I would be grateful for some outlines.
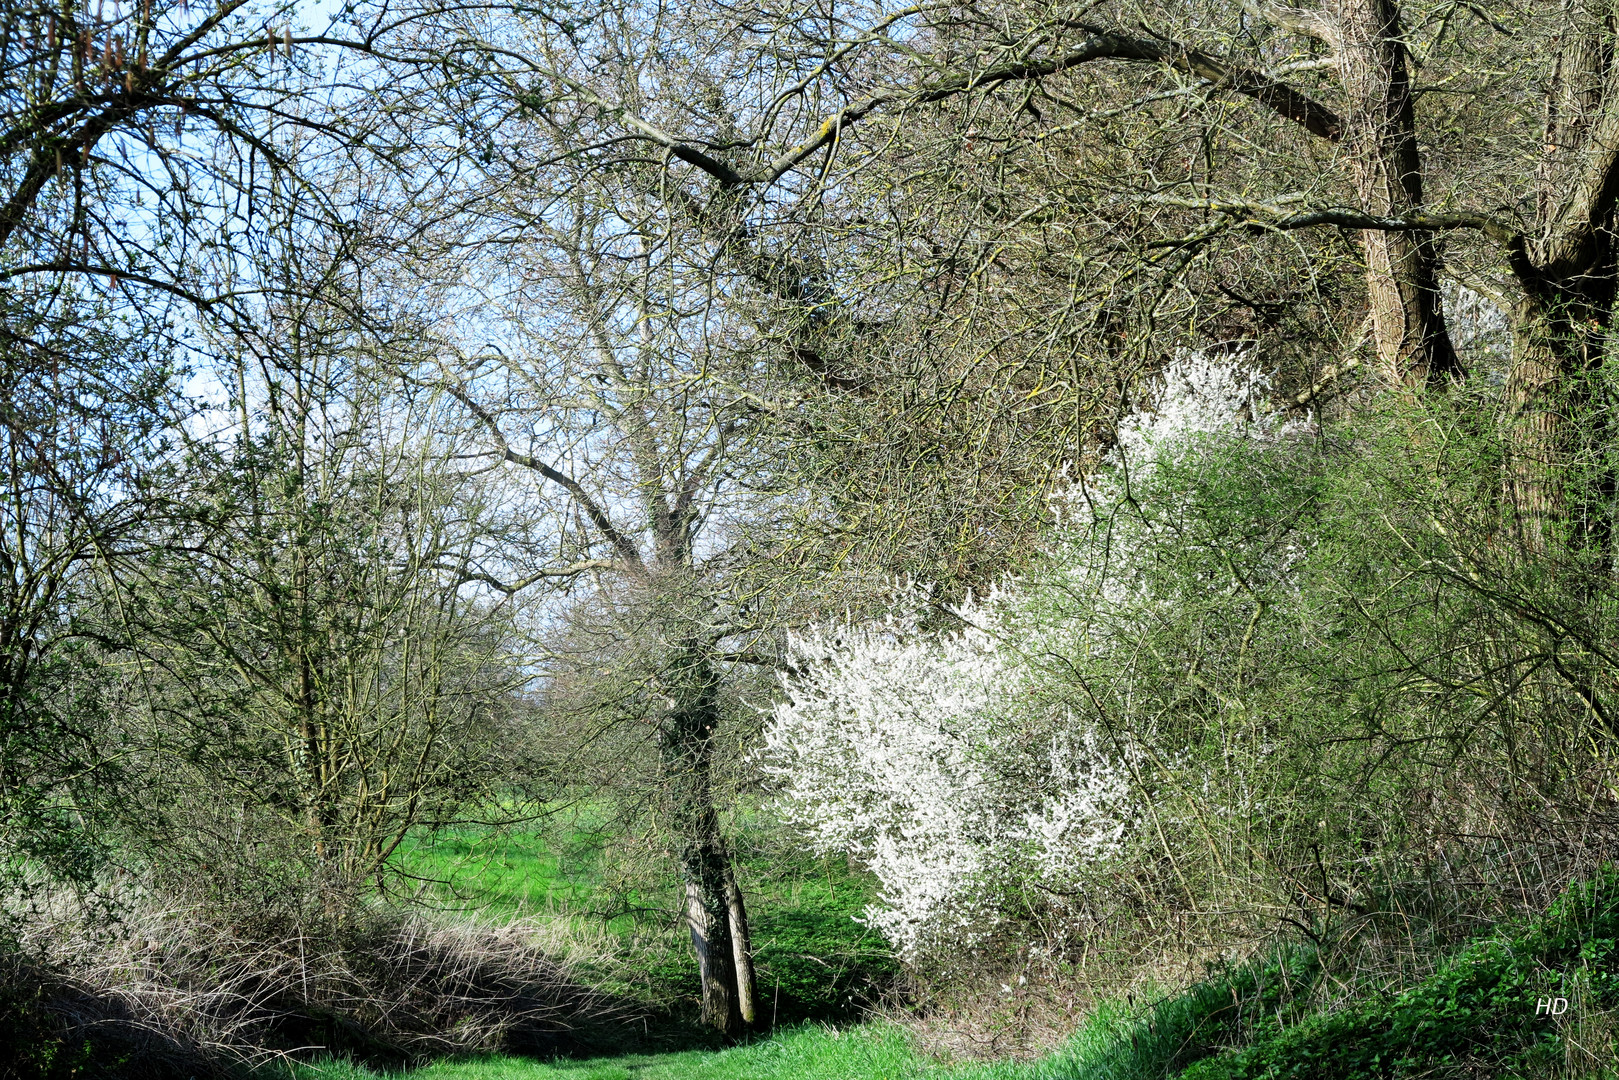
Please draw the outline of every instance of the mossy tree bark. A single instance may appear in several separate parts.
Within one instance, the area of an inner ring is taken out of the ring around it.
[[[1336,17],[1326,36],[1335,47],[1345,103],[1346,157],[1361,207],[1373,217],[1405,217],[1420,213],[1424,207],[1423,178],[1407,52],[1402,33],[1399,5],[1393,0],[1336,0]],[[1399,231],[1367,230],[1362,233],[1366,264],[1366,286],[1381,379],[1386,386],[1419,389],[1429,384],[1443,385],[1461,371],[1447,328],[1438,291],[1440,262],[1434,236],[1426,230]]]

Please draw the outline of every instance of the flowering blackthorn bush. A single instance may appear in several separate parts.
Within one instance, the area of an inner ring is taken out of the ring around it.
[[[889,622],[875,627],[847,627],[795,637],[791,649],[796,670],[765,734],[766,767],[780,779],[780,804],[820,851],[846,851],[864,862],[880,881],[882,905],[867,913],[903,956],[914,960],[938,945],[975,943],[997,926],[1009,892],[1027,885],[1064,883],[1074,862],[1092,863],[1113,856],[1133,815],[1128,777],[1088,728],[1069,717],[1046,715],[1027,685],[1030,673],[1004,635],[1000,610],[1016,602],[1001,592],[957,608],[965,630],[928,634],[920,626],[927,591],[910,589]]]
[[[1184,732],[1163,721],[1177,709],[1161,707],[1162,660],[1150,655],[1157,628],[1186,609],[1188,587],[1214,593],[1224,609],[1235,591],[1277,590],[1299,558],[1297,550],[1262,538],[1232,559],[1232,544],[1186,572],[1184,553],[1166,587],[1163,551],[1188,542],[1197,493],[1183,473],[1234,443],[1279,448],[1306,430],[1302,422],[1283,422],[1267,408],[1265,379],[1235,360],[1188,352],[1168,366],[1150,401],[1125,417],[1104,468],[1055,497],[1056,536],[1044,560],[1032,572],[948,609],[954,628],[939,631],[929,588],[905,583],[881,624],[828,626],[793,638],[783,696],[766,727],[761,759],[777,783],[779,807],[819,851],[849,853],[868,867],[880,884],[880,902],[866,916],[910,962],[942,962],[1032,914],[1046,938],[1042,950],[1105,913],[1109,871],[1138,847],[1165,770],[1184,765]],[[1208,789],[1211,774],[1202,773],[1204,794],[1233,814],[1245,794],[1241,784]],[[1174,484],[1156,482],[1173,469]]]

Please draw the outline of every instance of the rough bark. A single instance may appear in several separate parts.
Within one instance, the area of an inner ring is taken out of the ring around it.
[[[1570,469],[1586,445],[1606,434],[1588,427],[1595,413],[1593,375],[1605,360],[1605,339],[1612,322],[1619,268],[1613,237],[1619,205],[1619,71],[1614,63],[1614,37],[1619,28],[1619,5],[1613,0],[1569,0],[1564,7],[1569,23],[1547,88],[1545,149],[1537,173],[1537,228],[1512,254],[1513,268],[1526,293],[1516,312],[1513,363],[1507,386],[1508,434],[1512,455],[1507,486],[1521,541],[1536,551],[1563,542],[1577,549],[1609,543],[1605,512],[1595,505],[1613,485],[1611,477],[1582,477],[1570,492]]]
[[[1336,0],[1335,41],[1346,105],[1345,114],[1347,159],[1363,210],[1374,216],[1409,217],[1423,209],[1423,179],[1406,51],[1401,36],[1399,5],[1393,0]],[[1369,230],[1363,233],[1369,303],[1381,377],[1387,385],[1412,389],[1445,382],[1459,374],[1461,369],[1446,327],[1438,291],[1439,252],[1431,232]]]
[[[1577,493],[1570,497],[1570,472],[1583,442],[1600,434],[1581,427],[1592,419],[1592,374],[1603,359],[1600,326],[1606,324],[1613,303],[1593,304],[1563,283],[1551,282],[1543,295],[1532,295],[1519,303],[1515,315],[1513,362],[1506,389],[1511,457],[1509,473],[1510,502],[1519,539],[1531,550],[1545,550],[1557,543],[1583,548],[1607,534],[1601,515],[1582,512],[1593,509],[1585,483],[1575,483]]]
[[[1512,453],[1509,469],[1510,504],[1517,536],[1532,550],[1544,550],[1549,541],[1548,533],[1564,500],[1560,446],[1565,411],[1557,400],[1567,364],[1558,346],[1558,329],[1537,297],[1522,300],[1514,313],[1513,365],[1508,379],[1509,437]]]
[[[717,679],[709,657],[696,642],[682,645],[664,672],[664,690],[672,704],[661,728],[662,755],[671,821],[677,838],[685,895],[685,916],[699,968],[703,1022],[728,1036],[739,1035],[751,1006],[751,978],[747,979],[748,1003],[744,1006],[737,962],[739,944],[733,934],[732,892],[740,903],[714,803],[711,776],[713,740],[719,716]],[[746,935],[745,915],[739,928]]]
[[[754,969],[748,920],[743,896],[734,876],[734,872],[728,867],[726,893],[730,930],[734,954],[738,1003],[742,1021],[751,1026],[757,1022]]]

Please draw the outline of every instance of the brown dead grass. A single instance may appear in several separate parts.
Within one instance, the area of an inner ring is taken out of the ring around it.
[[[147,907],[125,913],[113,928],[94,935],[41,926],[26,945],[37,960],[15,974],[40,984],[29,995],[71,1042],[91,1041],[100,1057],[139,1061],[147,1075],[214,1074],[231,1064],[255,1064],[277,1057],[341,1054],[405,1065],[452,1052],[560,1053],[628,1020],[624,1009],[587,985],[576,973],[578,943],[566,939],[567,927],[540,919],[489,927],[391,911],[356,909],[337,915],[325,912],[294,922],[221,917],[197,907]]]

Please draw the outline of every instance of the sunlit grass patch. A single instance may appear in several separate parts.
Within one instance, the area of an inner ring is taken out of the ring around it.
[[[662,1007],[696,994],[697,974],[687,935],[677,918],[680,884],[671,867],[645,857],[639,865],[622,866],[602,814],[585,807],[527,829],[456,828],[410,839],[395,856],[396,867],[424,881],[424,897],[430,905],[490,923],[545,916],[572,927],[582,941],[574,962],[604,992]],[[761,1020],[771,1026],[805,1020],[848,1020],[897,976],[897,966],[882,935],[858,921],[870,899],[866,884],[840,859],[821,859],[755,847],[748,837],[759,833],[740,825],[736,867],[749,903]]]
[[[902,1029],[884,1024],[870,1024],[842,1030],[811,1024],[779,1032],[768,1038],[720,1051],[690,1051],[662,1054],[545,1062],[499,1056],[443,1062],[409,1073],[409,1080],[899,1080],[931,1074],[938,1068],[916,1054]],[[378,1080],[386,1074],[367,1071],[344,1061],[297,1068],[297,1080]]]
[[[728,1049],[543,1062],[499,1056],[443,1062],[409,1073],[408,1080],[914,1080],[925,1077],[940,1080],[1094,1080],[1135,1075],[1105,1071],[1119,1064],[1118,1048],[1129,1027],[1123,1011],[1103,1009],[1061,1051],[1032,1062],[945,1063],[920,1053],[904,1028],[881,1021],[841,1029],[815,1023],[784,1029],[766,1038]],[[384,1076],[341,1061],[297,1069],[297,1080],[380,1080]]]

